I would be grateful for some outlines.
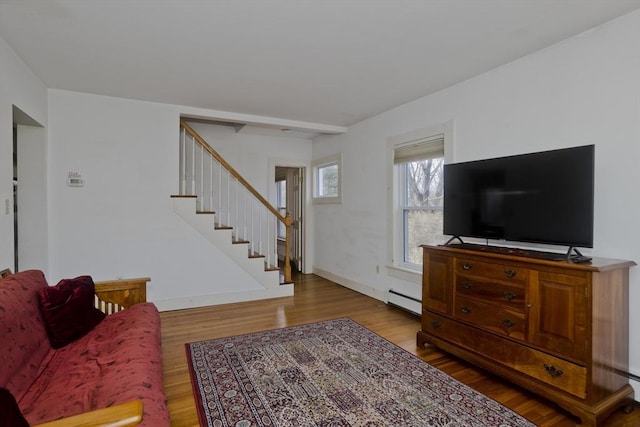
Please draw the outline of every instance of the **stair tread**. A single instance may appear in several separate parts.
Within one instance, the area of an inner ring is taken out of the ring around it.
[[[255,253],[253,254],[248,254],[249,258],[265,258],[265,255]]]
[[[248,247],[247,255],[249,259],[264,259],[264,272],[269,273],[275,271],[280,271],[280,276],[279,285],[290,285],[294,282],[282,282],[282,273],[280,268],[276,265],[266,262],[267,255],[256,252],[249,246]],[[232,232],[231,235],[231,242],[233,245],[242,244],[250,245],[251,241],[244,239],[235,237],[236,233]],[[212,222],[215,230],[234,230],[235,227],[217,223],[216,224],[215,219],[210,222]],[[181,195],[172,195],[169,197],[180,199],[180,198],[187,199],[197,199],[198,195]],[[209,210],[197,210],[194,212],[198,215],[215,215],[215,211]]]

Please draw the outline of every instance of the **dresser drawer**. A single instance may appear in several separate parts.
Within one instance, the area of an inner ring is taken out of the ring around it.
[[[582,399],[586,399],[587,375],[586,368],[555,357],[510,340],[442,316],[437,315],[428,311],[423,311],[422,328],[423,332],[461,347],[473,352],[496,363],[513,369],[521,375],[537,380]]]
[[[467,276],[470,275],[483,277],[487,279],[504,281],[510,283],[519,283],[523,284],[527,282],[529,277],[529,270],[521,267],[507,264],[486,262],[468,258],[456,258],[455,265],[455,273]]]
[[[525,312],[525,307],[526,296],[524,286],[520,284],[506,284],[499,282],[494,282],[478,277],[473,277],[462,275],[457,275],[455,281],[455,290],[457,296],[470,297],[483,300],[488,303],[497,304],[514,311]]]
[[[525,325],[524,314],[512,311],[467,298],[457,297],[454,310],[454,316],[461,320],[490,331],[516,339],[524,341],[525,337]]]

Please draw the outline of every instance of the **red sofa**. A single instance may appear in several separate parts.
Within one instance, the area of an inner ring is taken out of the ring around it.
[[[0,280],[0,387],[8,389],[14,396],[24,417],[32,425],[60,419],[103,408],[116,407],[122,403],[138,400],[142,402],[143,413],[140,425],[154,427],[170,426],[170,422],[164,391],[159,312],[152,303],[139,303],[109,315],[85,335],[61,348],[55,349],[51,346],[40,308],[38,296],[39,289],[48,286],[42,271],[31,270],[10,275]]]

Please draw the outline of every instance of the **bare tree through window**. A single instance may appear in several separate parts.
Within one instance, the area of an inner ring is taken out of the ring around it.
[[[422,253],[419,246],[423,244],[441,244],[443,240],[443,227],[442,216],[444,183],[443,178],[443,171],[444,157],[439,157],[405,163],[401,166],[405,167],[405,188],[403,213],[404,241],[404,261],[411,264],[422,264]]]
[[[407,163],[407,177],[408,205],[418,207],[442,208],[443,196],[443,158],[438,158],[411,162]]]

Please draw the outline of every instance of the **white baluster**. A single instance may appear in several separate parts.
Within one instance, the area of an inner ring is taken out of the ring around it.
[[[271,266],[272,265],[271,261],[272,259],[271,248],[271,240],[270,231],[271,227],[269,225],[269,211],[265,209],[266,221],[266,225],[265,223],[266,229],[266,252],[267,256],[266,260],[267,262],[267,266]]]
[[[213,202],[214,195],[213,186],[213,174],[214,160],[213,156],[209,155],[210,163],[210,168],[209,173],[210,171],[209,198],[209,209],[210,211],[214,211]]]
[[[198,197],[200,201],[200,210],[204,211],[205,209],[204,196],[205,198],[204,187],[204,162],[205,150],[203,145],[200,145],[201,149],[201,153],[200,166],[201,169],[200,174],[200,193]]]
[[[234,228],[236,235],[237,239],[239,239],[238,233],[239,227],[239,188],[240,184],[238,180],[236,178],[235,193],[235,219]]]
[[[222,165],[218,162],[218,210],[217,214],[218,218],[218,224],[221,225],[222,219],[222,210],[223,212],[222,203]]]
[[[251,252],[254,253],[255,251],[255,244],[254,223],[254,209],[253,196],[251,199],[251,213],[250,222],[251,234],[250,232],[251,238]]]
[[[261,211],[260,209],[258,220],[259,220],[258,224],[259,228],[259,253],[262,254],[263,254],[262,248],[263,250],[262,241],[263,243],[262,230],[262,216]]]
[[[181,171],[180,175],[181,179],[180,188],[180,195],[184,195],[186,192],[186,129],[182,128],[180,143],[181,163]]]
[[[246,240],[247,230],[247,194],[248,192],[246,188],[244,189],[243,196],[243,235],[245,236],[245,240]]]
[[[192,166],[191,171],[192,169],[191,180],[191,191],[190,195],[195,195],[196,191],[195,184],[196,173],[195,169],[196,165],[195,148],[196,144],[195,139],[194,137],[191,138],[192,144]]]
[[[228,170],[227,173],[227,225],[231,224],[231,174]]]

